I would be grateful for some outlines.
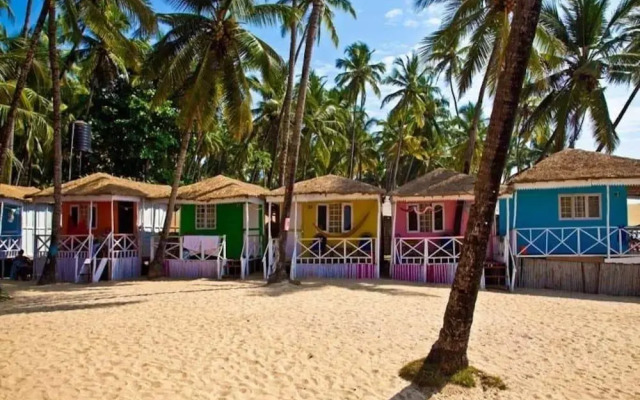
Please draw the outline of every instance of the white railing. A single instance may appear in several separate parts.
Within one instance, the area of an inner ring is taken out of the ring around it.
[[[602,256],[621,257],[640,256],[640,227],[610,227],[607,231],[607,227],[564,227],[562,228],[521,228],[515,230],[514,250],[516,257],[565,256]]]
[[[221,272],[225,268],[227,259],[227,252],[226,235],[219,236],[218,247],[211,249],[204,249],[201,242],[198,251],[190,250],[184,247],[184,236],[170,235],[169,234],[165,248],[165,260],[187,260],[210,261],[216,261],[217,277],[222,277]],[[150,254],[151,260],[153,260],[159,239],[159,236],[151,236],[151,250]]]
[[[110,235],[112,241],[110,253],[110,258],[131,258],[139,256],[139,242],[137,236],[133,234],[114,234]]]
[[[0,259],[3,259],[16,257],[22,245],[22,239],[21,235],[2,235],[0,238]]]
[[[297,239],[295,249],[294,259],[296,263],[305,264],[375,264],[376,239],[369,237],[363,237],[361,238],[307,238]]]
[[[463,236],[452,236],[449,237],[411,238],[395,238],[394,243],[394,264],[416,264],[420,265],[435,264],[454,264],[458,262],[462,246]]]

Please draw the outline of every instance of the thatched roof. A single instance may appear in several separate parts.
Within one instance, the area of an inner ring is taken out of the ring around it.
[[[472,176],[446,169],[440,168],[426,174],[405,184],[392,192],[391,195],[397,197],[431,197],[452,196],[473,195],[476,178]]]
[[[0,198],[6,198],[16,200],[25,200],[26,196],[32,195],[40,191],[39,189],[32,187],[15,186],[11,185],[4,184],[0,184]]]
[[[145,198],[159,198],[168,197],[170,192],[170,187],[166,185],[161,185],[139,182],[128,179],[116,177],[103,173],[96,173],[66,183],[62,185],[62,192],[63,196],[93,196],[106,195],[127,196]],[[33,195],[34,198],[53,196],[53,187],[49,187]]]
[[[640,160],[610,155],[596,152],[574,149],[568,149],[553,154],[536,165],[511,179],[510,183],[529,183],[576,180],[600,180],[621,179],[640,178]]]
[[[265,196],[269,191],[261,186],[247,183],[221,175],[220,175],[186,186],[180,187],[178,193],[178,199],[184,201],[204,202],[228,199],[233,198],[245,198]]]
[[[294,195],[322,194],[336,194],[340,195],[361,194],[384,194],[384,190],[378,187],[365,183],[343,177],[332,175],[323,176],[295,183],[294,188]],[[284,186],[270,192],[269,196],[283,196],[285,192]]]

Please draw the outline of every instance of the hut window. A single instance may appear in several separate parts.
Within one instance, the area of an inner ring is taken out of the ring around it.
[[[408,217],[408,226],[407,230],[410,232],[418,232],[418,215],[416,211],[416,209],[417,205],[411,205],[409,206]]]
[[[331,233],[338,233],[342,231],[342,205],[339,203],[334,203],[329,205],[329,222],[328,231]]]
[[[414,204],[408,206],[408,226],[407,228],[408,232],[420,232],[425,233],[444,231],[444,208],[442,204],[437,204],[433,205],[429,204],[420,205]]]
[[[601,219],[601,214],[600,195],[562,195],[559,197],[560,219],[566,219],[570,220],[579,219]]]
[[[206,204],[204,205],[196,205],[196,229],[216,229],[216,204]]]
[[[442,205],[435,205],[433,211],[434,214],[433,219],[434,224],[433,226],[433,230],[437,232],[438,231],[443,231],[444,229],[444,209]]]
[[[342,230],[343,232],[347,232],[351,230],[352,228],[352,206],[349,204],[343,204],[342,211]]]
[[[316,219],[318,228],[324,231],[328,230],[327,229],[327,206],[325,205],[318,205],[317,208],[317,217]]]

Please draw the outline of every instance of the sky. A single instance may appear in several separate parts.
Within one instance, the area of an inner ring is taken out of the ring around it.
[[[407,55],[418,48],[423,38],[438,28],[443,17],[444,9],[443,5],[434,5],[418,13],[413,7],[413,0],[351,0],[357,14],[356,19],[345,13],[336,13],[335,24],[341,41],[336,49],[328,37],[321,37],[320,45],[314,49],[313,68],[320,75],[327,75],[327,85],[333,85],[335,76],[339,72],[335,67],[336,59],[342,57],[346,46],[357,41],[363,41],[375,50],[374,61],[385,62],[389,73],[395,58]],[[618,127],[620,142],[615,154],[631,157],[640,158],[640,95],[634,101]],[[288,37],[282,37],[279,27],[269,28],[251,29],[286,58],[288,53]],[[611,118],[615,119],[631,91],[628,87],[608,86],[605,93],[608,101]],[[385,118],[392,105],[381,108],[382,98],[393,91],[393,87],[381,85],[382,96],[378,99],[370,90],[367,94],[367,112],[371,118]],[[0,17],[0,21],[7,26],[10,33],[20,29],[23,18],[26,0],[10,0],[16,17],[16,22],[12,24],[4,16]],[[586,122],[576,147],[590,150],[595,149],[590,126]],[[479,75],[470,89],[461,100],[460,104],[476,101],[481,79]],[[151,0],[155,12],[170,12],[171,8],[165,0]],[[32,14],[32,21],[37,18],[40,2],[36,0]],[[491,103],[490,99],[485,99],[485,115],[489,116]],[[449,91],[447,87],[442,86],[442,94],[449,99]],[[617,5],[618,0],[612,0],[611,9]]]

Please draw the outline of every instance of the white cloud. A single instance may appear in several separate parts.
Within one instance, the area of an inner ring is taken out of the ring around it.
[[[419,26],[419,24],[416,20],[410,19],[409,19],[405,21],[403,25],[406,27],[411,28],[415,28]]]
[[[426,25],[435,26],[440,26],[440,25],[442,21],[441,19],[436,17],[434,17],[427,19],[425,22]]]
[[[386,13],[385,13],[384,17],[389,20],[395,19],[403,15],[403,10],[399,8],[395,8],[395,9],[390,10]]]

